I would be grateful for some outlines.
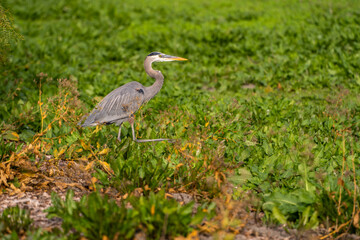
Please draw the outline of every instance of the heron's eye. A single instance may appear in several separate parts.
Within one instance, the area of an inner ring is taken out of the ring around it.
[[[160,54],[159,57],[161,58],[165,55]]]

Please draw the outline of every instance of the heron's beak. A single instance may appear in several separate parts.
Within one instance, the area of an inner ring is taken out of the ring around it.
[[[178,61],[187,61],[188,59],[180,57],[174,57],[171,59]]]
[[[166,58],[170,60],[171,61],[187,61],[188,59],[180,57],[168,55],[165,55],[164,58]]]

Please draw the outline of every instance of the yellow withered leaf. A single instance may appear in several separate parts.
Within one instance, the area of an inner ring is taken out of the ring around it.
[[[155,205],[152,205],[151,208],[151,215],[154,215],[155,213]]]
[[[0,187],[2,184],[7,187],[9,186],[7,182],[7,177],[8,177],[3,170],[0,170]]]
[[[66,149],[67,148],[64,148],[60,149],[60,150],[58,154],[58,158],[59,157],[63,154],[64,154],[64,153]]]
[[[181,236],[173,238],[176,240],[198,240],[200,239],[198,235],[198,231],[194,230],[194,231],[190,233],[185,237]]]
[[[53,152],[54,157],[57,158],[58,156],[58,150],[56,148]]]
[[[24,178],[33,177],[37,175],[37,174],[33,172],[25,172],[21,174],[23,178],[24,176]]]
[[[83,149],[88,150],[90,150],[90,147],[82,140],[80,140],[81,144],[83,148]]]
[[[99,126],[96,126],[95,130],[91,133],[93,134],[99,132],[101,129],[102,128],[98,125]]]
[[[98,161],[100,165],[104,168],[105,171],[112,174],[113,172],[113,171],[110,167],[110,166],[107,162],[99,160],[100,161]]]
[[[96,183],[98,180],[96,177],[92,177],[91,180],[92,184]]]
[[[109,239],[105,234],[103,237],[102,235],[102,240],[109,240]]]
[[[141,188],[137,188],[133,190],[135,191],[133,192],[138,193],[143,193],[143,189]]]
[[[94,163],[94,161],[93,161],[89,163],[85,168],[86,172],[87,171],[93,167]]]
[[[184,147],[181,148],[182,152],[183,151],[188,147],[190,148],[191,147],[191,143],[186,143]]]
[[[61,156],[61,155],[65,153],[66,149],[66,147],[62,147],[59,151],[55,149],[54,153],[54,157],[57,158]]]
[[[14,190],[18,189],[11,183],[10,184],[10,188]]]
[[[96,187],[95,183],[96,183],[98,179],[94,177],[92,177],[91,180],[92,186],[95,191],[96,191]]]
[[[16,132],[12,132],[11,135],[14,136],[18,141],[20,137],[19,136]]]
[[[102,150],[97,154],[102,155],[108,154],[107,153],[111,150],[109,148],[106,148]]]
[[[51,182],[49,181],[44,181],[46,182],[42,182],[41,185],[43,187],[47,187],[47,185]]]
[[[57,187],[61,190],[67,188],[68,186],[68,184],[61,182],[54,182],[56,186]]]
[[[21,140],[20,139],[19,135],[15,132],[14,131],[10,131],[6,133],[3,138],[7,140],[17,141]]]
[[[176,168],[177,169],[184,165],[185,164],[181,163],[177,165]]]
[[[208,121],[205,125],[206,128],[209,124],[209,123]]]
[[[174,196],[168,193],[165,193],[165,198],[174,198]]]

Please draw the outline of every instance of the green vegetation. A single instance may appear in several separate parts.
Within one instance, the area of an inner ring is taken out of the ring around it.
[[[359,170],[360,86],[360,6],[356,0],[326,1],[241,1],[191,0],[179,1],[153,0],[127,1],[105,0],[51,1],[15,0],[2,2],[4,9],[10,9],[17,27],[25,39],[16,45],[8,56],[8,63],[0,68],[3,86],[0,90],[0,137],[5,140],[0,143],[0,187],[4,190],[16,182],[14,176],[20,175],[25,164],[46,162],[46,156],[52,156],[54,161],[86,162],[86,167],[96,179],[93,189],[114,188],[122,194],[131,194],[141,188],[144,195],[131,211],[110,202],[108,206],[118,210],[113,212],[94,204],[104,214],[118,214],[123,220],[132,218],[133,214],[140,214],[137,219],[123,226],[124,234],[134,234],[125,227],[137,226],[155,238],[161,233],[150,230],[162,223],[165,210],[152,217],[147,216],[152,200],[175,209],[175,202],[162,202],[154,193],[161,189],[167,192],[193,192],[204,202],[229,195],[238,202],[243,201],[245,191],[249,191],[260,200],[254,207],[265,213],[264,222],[285,224],[289,227],[306,230],[322,225],[333,230],[330,234],[359,233]],[[183,63],[158,63],[153,68],[161,70],[166,79],[161,92],[136,114],[136,129],[138,138],[155,138],[162,137],[178,139],[175,144],[161,143],[137,144],[132,141],[129,127],[126,123],[121,144],[116,141],[117,126],[80,129],[76,125],[81,116],[91,110],[102,97],[119,86],[130,81],[138,81],[148,86],[153,82],[144,72],[142,63],[146,55],[154,50],[191,59]],[[75,214],[96,214],[86,207],[90,201],[104,203],[107,199],[94,194],[77,203],[57,201],[50,212],[64,219],[63,228],[67,231]],[[185,214],[183,225],[167,225],[174,235],[186,235],[190,230],[187,206],[177,206],[177,214]],[[95,233],[87,232],[80,220],[77,231],[89,237],[114,236],[119,233],[110,231],[106,221],[101,226],[91,221],[86,222],[103,228]],[[74,212],[66,212],[70,207]]]
[[[4,64],[6,61],[7,54],[10,48],[11,44],[13,44],[23,37],[14,29],[12,21],[12,18],[8,11],[6,10],[0,5],[0,64]]]
[[[29,214],[26,210],[20,209],[20,208],[16,206],[17,207],[10,207],[4,210],[0,218],[0,237],[3,239],[6,235],[10,238],[14,238],[18,237],[18,234],[23,235],[29,228],[32,222],[30,218]]]
[[[133,239],[135,234],[138,230],[145,229],[146,236],[151,239],[158,239],[165,237],[175,236],[180,234],[185,235],[195,226],[200,223],[207,214],[204,212],[212,212],[214,205],[204,211],[199,208],[196,214],[192,216],[193,207],[192,203],[182,206],[173,199],[167,200],[163,192],[158,194],[150,193],[149,198],[141,197],[139,198],[133,197],[123,201],[119,207],[114,200],[109,201],[107,197],[102,197],[99,193],[95,192],[88,196],[84,196],[79,202],[73,201],[73,194],[71,191],[67,194],[65,202],[55,195],[52,196],[54,206],[47,210],[49,214],[48,217],[61,217],[63,220],[62,227],[65,234],[69,234],[74,228],[77,232],[73,234],[72,238],[77,239],[80,237],[80,233],[88,239],[101,239],[104,235],[112,239]],[[125,207],[128,204],[133,207]]]

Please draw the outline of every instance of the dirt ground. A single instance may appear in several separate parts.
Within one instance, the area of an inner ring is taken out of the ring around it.
[[[67,189],[73,189],[75,200],[80,200],[81,196],[90,193],[92,185],[91,179],[91,175],[88,171],[84,171],[84,167],[80,163],[59,161],[56,167],[52,164],[44,164],[38,168],[38,171],[33,178],[27,180],[27,187],[22,191],[14,189],[0,194],[0,212],[2,212],[5,208],[18,205],[21,208],[29,210],[34,226],[43,228],[47,230],[57,227],[61,227],[61,219],[57,218],[47,219],[44,210],[51,206],[51,191],[55,192],[65,199]],[[282,226],[268,226],[261,222],[261,214],[248,213],[248,217],[244,226],[239,234],[234,237],[238,240],[249,239],[255,240],[286,239],[318,239],[328,233],[325,228],[319,228],[315,230],[305,231],[298,231],[294,229],[286,229]],[[174,199],[180,202],[187,203],[194,200],[193,196],[187,193],[171,193]],[[221,236],[210,236],[202,232],[199,239],[203,240],[222,239]],[[111,190],[106,193],[111,197],[118,199],[119,195],[115,190]],[[360,236],[348,235],[344,239],[360,239]]]

